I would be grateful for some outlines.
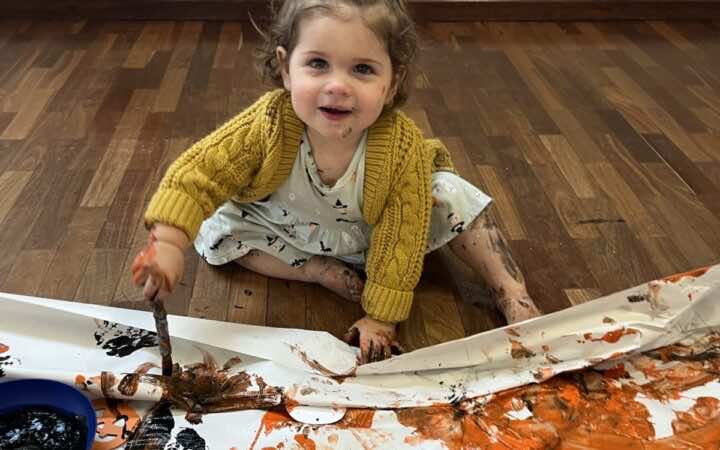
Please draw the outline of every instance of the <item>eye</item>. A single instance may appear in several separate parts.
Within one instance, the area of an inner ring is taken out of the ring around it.
[[[362,74],[363,75],[371,75],[375,73],[375,71],[370,65],[366,64],[359,64],[355,66],[354,70],[358,73]]]
[[[313,58],[306,64],[311,68],[317,70],[322,70],[327,68],[328,64],[324,59],[320,58]]]

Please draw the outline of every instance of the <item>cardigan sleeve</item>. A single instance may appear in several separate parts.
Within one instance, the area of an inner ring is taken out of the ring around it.
[[[202,222],[214,212],[218,207],[251,182],[262,161],[263,144],[265,131],[258,120],[270,98],[268,94],[260,99],[253,105],[192,146],[170,165],[152,198],[145,213],[145,223],[148,227],[157,222],[165,223],[182,229],[192,241],[196,235]]]
[[[422,148],[423,142],[417,138],[416,144],[403,155],[405,159],[396,174],[389,174],[395,182],[388,196],[378,222],[373,227],[367,265],[367,279],[363,293],[362,306],[368,315],[378,320],[393,322],[403,321],[408,318],[413,298],[413,292],[419,280],[422,270],[426,248],[431,204],[430,181],[432,164],[426,157]]]

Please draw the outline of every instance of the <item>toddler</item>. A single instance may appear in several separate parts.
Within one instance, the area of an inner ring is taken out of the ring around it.
[[[503,236],[486,211],[492,199],[455,174],[447,149],[437,140],[424,139],[418,127],[397,109],[406,100],[410,83],[409,70],[416,52],[416,34],[402,0],[286,0],[275,16],[259,55],[263,74],[279,87],[186,151],[168,169],[144,216],[150,231],[149,242],[133,263],[133,281],[143,286],[146,298],[167,296],[183,274],[184,251],[191,243],[207,263],[217,265],[234,262],[245,268],[270,277],[318,283],[350,301],[361,303],[366,315],[352,326],[345,339],[359,341],[362,363],[388,358],[396,343],[396,324],[408,318],[415,288],[421,274],[425,254],[446,244],[493,289],[499,309],[510,323],[540,315],[527,292],[522,273],[513,260]],[[359,276],[357,269],[363,267],[366,277]]]

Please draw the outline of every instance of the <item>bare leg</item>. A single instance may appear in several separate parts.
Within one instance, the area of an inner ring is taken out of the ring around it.
[[[484,212],[473,222],[469,228],[451,241],[449,245],[455,255],[466,264],[472,268],[474,272],[484,278],[495,296],[497,306],[506,318],[508,323],[512,323],[535,317],[541,314],[527,292],[523,275],[520,269],[512,257],[507,243],[500,230],[487,212]]]
[[[292,267],[272,255],[256,250],[251,250],[247,255],[235,261],[246,269],[266,276],[289,280],[317,283],[348,300],[359,303],[361,299],[364,283],[357,273],[342,262],[334,258],[326,256],[313,256],[306,263],[299,267]]]

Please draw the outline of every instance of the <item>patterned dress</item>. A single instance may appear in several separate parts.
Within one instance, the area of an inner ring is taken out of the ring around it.
[[[245,256],[250,250],[255,249],[268,253],[294,267],[299,267],[314,255],[328,255],[354,265],[364,265],[372,229],[362,218],[363,187],[367,133],[360,141],[347,170],[332,187],[322,182],[306,135],[301,139],[300,147],[290,175],[277,191],[261,201],[250,203],[227,202],[203,223],[194,244],[196,249],[209,264],[221,265]],[[439,171],[432,174],[432,188],[433,204],[427,251],[432,251],[444,245],[465,229],[492,201],[490,197],[462,178],[450,172]]]

